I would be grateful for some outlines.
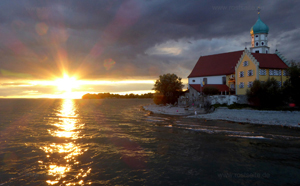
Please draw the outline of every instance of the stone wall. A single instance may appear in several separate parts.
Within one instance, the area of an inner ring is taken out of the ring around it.
[[[199,107],[203,106],[204,101],[204,97],[202,96],[195,97],[193,96],[194,97],[186,96],[180,96],[182,97],[178,98],[178,106],[183,107],[192,106]]]
[[[240,95],[216,95],[212,96],[209,96],[209,100],[213,106],[213,104],[224,104],[231,105],[235,103],[242,104],[248,104],[247,97],[248,96]]]
[[[205,96],[189,96],[191,95],[187,93],[186,95],[182,96],[178,99],[178,106],[185,107],[190,106],[203,107],[205,101],[209,101],[212,105],[215,104],[224,104],[231,105],[235,103],[242,104],[248,104],[247,97],[248,96],[240,95],[223,95]]]

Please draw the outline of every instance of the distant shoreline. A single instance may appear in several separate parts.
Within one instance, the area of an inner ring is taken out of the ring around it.
[[[113,98],[124,99],[141,98],[153,98],[153,93],[137,94],[133,94],[133,93],[122,95],[118,94],[104,93],[99,93],[95,94],[97,93],[91,94],[92,93],[87,93],[82,96],[82,99],[101,99],[110,98],[108,99]]]
[[[79,98],[77,99],[90,100],[88,99],[92,100],[103,99],[154,99],[152,98]],[[62,99],[64,99],[63,97]]]

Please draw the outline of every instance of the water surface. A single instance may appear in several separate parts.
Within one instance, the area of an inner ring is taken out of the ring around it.
[[[140,110],[140,106],[151,103],[149,99],[70,100],[48,99],[0,99],[0,185],[300,185],[300,146],[299,129],[276,126],[268,126],[241,124],[219,121],[210,121],[174,116],[154,115],[148,116],[145,111]]]

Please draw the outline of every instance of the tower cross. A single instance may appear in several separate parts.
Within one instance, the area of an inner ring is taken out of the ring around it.
[[[257,10],[258,12],[258,14],[260,14],[261,8],[259,6]]]

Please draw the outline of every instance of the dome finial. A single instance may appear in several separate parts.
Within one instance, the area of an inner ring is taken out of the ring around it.
[[[264,24],[260,18],[260,13],[261,9],[262,8],[258,7],[258,18],[256,22],[252,28],[250,29],[250,33],[251,35],[255,34],[262,33],[268,34],[269,29],[267,25],[265,23]]]

